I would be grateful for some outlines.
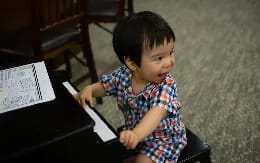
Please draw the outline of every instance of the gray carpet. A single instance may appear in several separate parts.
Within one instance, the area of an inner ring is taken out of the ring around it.
[[[182,114],[183,120],[187,127],[211,145],[212,149],[212,153],[211,158],[213,163],[255,163],[260,162],[260,93],[260,53],[260,0],[148,0],[136,0],[134,4],[136,12],[146,10],[154,11],[163,16],[169,23],[175,31],[177,38],[176,47],[177,63],[175,68],[172,73],[177,81],[179,90],[179,96],[182,103]],[[91,25],[90,29],[92,42],[92,47],[95,54],[95,60],[99,76],[110,72],[119,66],[120,64],[113,51],[111,42],[112,36],[94,25]],[[110,97],[105,97],[103,105],[96,105],[97,109],[109,122],[115,129],[123,123],[123,118],[121,113],[117,110],[115,100]],[[74,66],[75,78],[82,71],[88,71],[81,68],[76,62]],[[90,82],[86,81],[78,86],[79,89]],[[113,29],[113,25],[106,26]]]

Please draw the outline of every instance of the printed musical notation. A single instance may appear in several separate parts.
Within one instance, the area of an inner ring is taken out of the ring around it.
[[[46,102],[55,99],[55,95],[45,66],[44,62],[36,62],[38,63],[33,63],[21,66],[3,70],[0,71],[0,113],[1,113],[21,108],[39,103]]]

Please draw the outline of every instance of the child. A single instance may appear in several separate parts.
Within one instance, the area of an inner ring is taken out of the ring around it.
[[[135,149],[139,152],[134,161],[138,163],[154,162],[159,163],[176,163],[181,151],[186,144],[186,136],[184,124],[181,122],[180,111],[180,104],[177,97],[177,90],[176,83],[170,74],[171,68],[175,65],[174,49],[175,37],[174,33],[168,24],[163,18],[156,14],[148,11],[144,11],[129,16],[118,23],[113,32],[113,47],[119,59],[124,65],[108,75],[103,75],[99,82],[86,86],[76,97],[81,105],[85,106],[85,101],[88,101],[91,106],[94,106],[93,97],[99,97],[107,95],[111,95],[117,98],[118,104],[124,113],[126,130],[120,132],[120,140],[127,149]]]

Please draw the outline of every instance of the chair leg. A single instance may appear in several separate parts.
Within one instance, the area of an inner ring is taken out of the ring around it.
[[[102,29],[111,34],[113,34],[113,32],[107,28],[98,23],[94,23],[96,26]]]
[[[72,78],[72,70],[70,62],[70,52],[69,51],[65,51],[64,54],[64,60],[66,67],[66,71],[68,72],[69,76],[69,78]]]
[[[83,36],[82,40],[82,44],[83,54],[86,59],[86,60],[89,70],[92,82],[93,83],[98,81],[98,78],[96,69],[95,64],[91,47],[90,39],[89,34],[88,24],[84,27],[86,28],[81,28],[81,31]],[[96,98],[98,104],[102,104],[103,102],[101,97],[97,97],[99,98]]]
[[[88,28],[85,35],[86,37],[84,42],[83,40],[83,54],[86,60],[86,62],[89,68],[89,71],[91,72],[90,76],[91,74],[91,79],[93,83],[98,81],[98,80],[95,64],[92,51],[90,42],[89,37]]]
[[[128,0],[127,4],[128,6],[128,14],[130,15],[134,13],[133,4],[133,0]]]

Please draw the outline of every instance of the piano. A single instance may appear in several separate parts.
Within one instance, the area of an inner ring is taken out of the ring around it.
[[[122,144],[118,140],[118,134],[104,118],[97,112],[95,108],[91,108],[87,106],[83,108],[77,103],[73,96],[77,91],[73,85],[69,81],[65,71],[49,71],[48,69],[50,79],[57,99],[47,102],[33,105],[28,107],[15,110],[0,114],[0,163],[19,162],[39,162],[44,163],[57,161],[58,162],[62,162],[61,161],[77,163],[84,162],[84,163],[91,162],[121,162],[126,157],[128,152]],[[3,60],[3,55],[1,55],[0,69],[16,65],[18,63],[11,60]],[[25,64],[24,60],[19,60],[19,64]],[[25,62],[31,62],[27,58]],[[7,61],[12,64],[7,64]]]

